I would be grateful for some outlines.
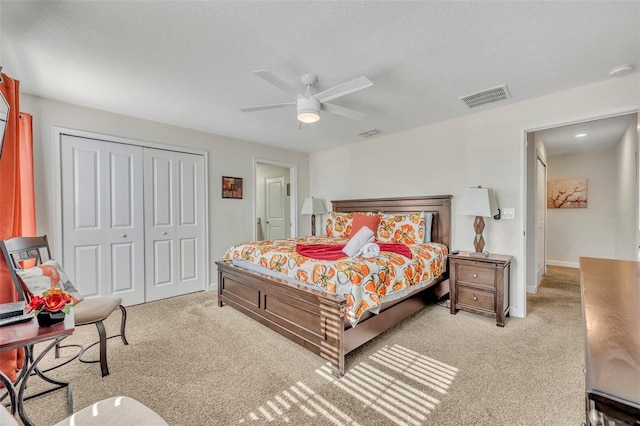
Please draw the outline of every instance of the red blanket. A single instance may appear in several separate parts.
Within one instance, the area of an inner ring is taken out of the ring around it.
[[[346,246],[343,244],[296,244],[296,252],[303,256],[315,259],[326,260],[336,260],[347,257],[342,250]],[[382,243],[376,242],[379,246],[381,252],[392,252],[406,257],[412,260],[412,254],[410,249],[405,244],[397,243]]]

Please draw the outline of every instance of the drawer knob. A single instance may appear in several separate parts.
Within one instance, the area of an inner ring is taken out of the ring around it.
[[[476,274],[475,272],[473,275],[474,278],[477,278],[478,276],[477,272]]]
[[[479,300],[477,298],[477,296],[473,296],[473,300],[475,301]]]

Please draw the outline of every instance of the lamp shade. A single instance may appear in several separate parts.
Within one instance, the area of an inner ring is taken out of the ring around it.
[[[323,214],[327,212],[327,210],[324,202],[322,199],[314,198],[306,198],[302,207],[301,214]]]
[[[499,211],[491,188],[473,187],[469,188],[466,188],[456,214],[462,214],[476,216],[491,217],[497,215]]]

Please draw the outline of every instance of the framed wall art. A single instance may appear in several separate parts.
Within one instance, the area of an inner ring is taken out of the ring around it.
[[[232,177],[222,176],[222,198],[243,199],[243,178]]]
[[[576,178],[572,179],[552,180],[547,181],[547,206],[549,209],[562,208],[586,208],[588,201],[587,193],[588,187],[588,183],[586,178]]]

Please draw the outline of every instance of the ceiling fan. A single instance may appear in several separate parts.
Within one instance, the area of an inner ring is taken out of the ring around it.
[[[317,77],[312,74],[305,74],[301,76],[302,83],[306,86],[306,90],[304,94],[266,70],[258,70],[253,73],[273,85],[295,97],[295,101],[242,108],[241,111],[246,112],[251,112],[295,105],[297,109],[297,119],[303,123],[312,123],[317,122],[320,118],[319,112],[321,110],[351,118],[361,120],[366,117],[363,113],[347,108],[333,104],[327,103],[329,101],[366,88],[374,85],[369,79],[363,76],[314,94],[312,90],[312,85],[317,81]]]

